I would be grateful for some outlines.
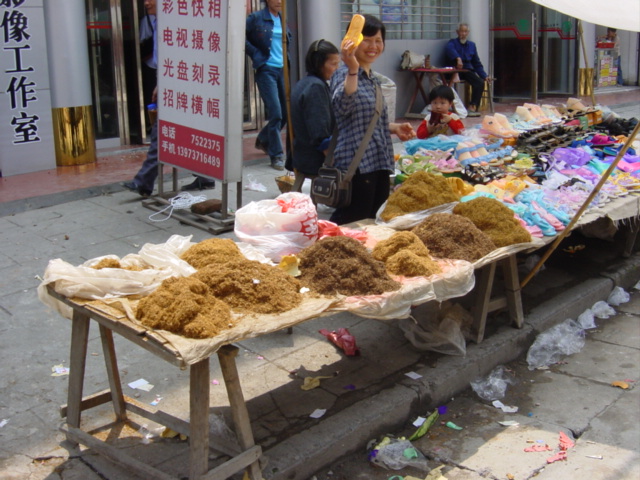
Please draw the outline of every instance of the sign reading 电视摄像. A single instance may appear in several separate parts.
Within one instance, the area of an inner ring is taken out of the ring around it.
[[[159,140],[158,145],[160,161],[214,178],[232,180],[240,180],[241,174],[225,161],[234,147],[230,145],[234,135],[241,136],[241,118],[232,110],[241,110],[241,101],[232,109],[229,104],[241,90],[242,77],[235,72],[240,81],[233,81],[234,69],[232,54],[243,58],[244,41],[239,43],[243,51],[232,52],[230,19],[238,17],[233,13],[231,0],[203,0],[197,1],[165,0],[158,3],[158,74]]]

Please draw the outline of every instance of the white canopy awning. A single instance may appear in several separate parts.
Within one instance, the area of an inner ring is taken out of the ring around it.
[[[548,8],[593,24],[630,31],[640,32],[640,0],[616,0],[605,2],[601,0],[532,0],[536,3]]]

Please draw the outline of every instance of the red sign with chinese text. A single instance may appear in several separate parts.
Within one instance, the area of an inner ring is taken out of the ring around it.
[[[215,178],[223,178],[223,165],[225,140],[222,136],[167,121],[160,120],[158,126],[159,143],[158,148],[164,162]]]

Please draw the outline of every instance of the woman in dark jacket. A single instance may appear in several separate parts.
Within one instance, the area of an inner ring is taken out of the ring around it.
[[[312,43],[306,55],[305,62],[307,76],[299,81],[293,89],[291,96],[291,113],[294,132],[293,165],[295,174],[294,191],[300,192],[305,178],[312,178],[318,174],[318,170],[322,166],[335,124],[331,103],[331,93],[327,82],[338,68],[340,62],[339,51],[333,44],[322,39]]]

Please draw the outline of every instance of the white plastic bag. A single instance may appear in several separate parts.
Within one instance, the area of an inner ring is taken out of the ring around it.
[[[577,322],[580,326],[584,330],[596,328],[595,320],[593,312],[591,309],[588,309],[578,316]]]
[[[598,301],[590,308],[593,312],[595,317],[601,319],[606,319],[611,316],[616,314],[615,310],[607,302],[603,301]]]
[[[573,354],[579,352],[583,347],[585,343],[585,332],[574,320],[568,319],[563,322],[539,334],[527,353],[527,360],[530,370],[541,367],[548,366],[561,360],[564,356]]]
[[[56,292],[69,298],[76,297],[97,300],[105,300],[132,295],[145,296],[156,290],[165,279],[172,277],[188,276],[196,272],[193,267],[178,257],[192,245],[190,236],[172,235],[165,244],[145,244],[141,249],[139,254],[129,254],[121,259],[114,255],[107,255],[88,260],[81,265],[75,266],[60,259],[51,259],[44,273],[44,279],[38,287],[38,295],[41,301],[67,317],[71,314],[71,309],[47,294],[46,286],[52,284]],[[98,269],[92,268],[105,258],[118,260],[122,268],[106,268]],[[143,267],[140,269],[130,269],[126,267]]]
[[[401,319],[398,324],[405,336],[415,348],[422,350],[428,350],[450,355],[466,355],[466,341],[462,331],[462,326],[471,323],[472,319],[469,313],[458,304],[441,308],[434,301],[414,309],[414,317],[407,319]]]
[[[267,191],[267,187],[263,184],[256,180],[254,176],[250,174],[247,176],[248,181],[244,188],[247,190],[261,192],[265,192]]]
[[[314,243],[318,236],[318,221],[317,212],[310,197],[304,194],[296,192],[288,192],[273,199],[252,202],[241,208],[235,213],[235,224],[234,231],[239,240],[252,245],[273,261],[278,263],[284,255],[295,254]]]
[[[369,452],[369,460],[376,465],[387,469],[396,470],[400,470],[406,467],[411,467],[420,469],[425,471],[429,470],[427,459],[409,440],[395,438],[388,436],[383,438],[381,442],[377,443]]]
[[[508,384],[515,384],[514,380],[507,375],[503,366],[496,366],[487,377],[479,377],[470,382],[471,387],[478,396],[484,400],[489,401],[497,400],[503,398],[505,395]]]
[[[623,288],[618,286],[614,288],[607,299],[607,303],[614,306],[618,306],[622,304],[622,303],[626,303],[630,301],[630,296],[628,292],[626,292]]]

